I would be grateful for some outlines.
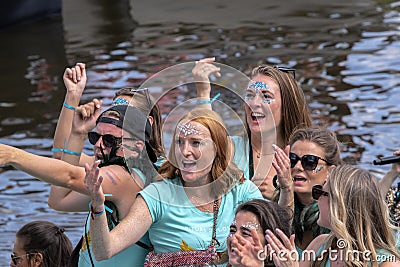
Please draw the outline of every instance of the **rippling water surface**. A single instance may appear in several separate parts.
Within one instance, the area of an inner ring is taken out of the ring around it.
[[[0,68],[1,91],[0,96],[0,143],[10,144],[43,156],[51,156],[52,138],[65,91],[62,81],[63,69],[79,61],[87,63],[88,81],[82,103],[98,96],[108,105],[116,89],[130,85],[138,85],[153,74],[169,66],[210,56],[216,56],[219,62],[233,67],[247,74],[252,67],[262,63],[292,66],[297,70],[297,76],[307,97],[315,123],[327,125],[337,132],[343,144],[343,155],[346,160],[375,172],[379,178],[390,166],[374,167],[369,163],[379,155],[390,155],[399,146],[400,114],[399,104],[400,100],[400,2],[352,0],[348,1],[269,1],[217,1],[207,0],[196,3],[180,0],[118,1],[118,5],[104,0],[71,0],[64,3],[62,16],[22,24],[0,30],[0,53],[2,61]],[[49,220],[66,227],[68,234],[75,243],[81,232],[85,214],[57,213],[47,206],[49,186],[19,171],[8,167],[0,169],[0,265],[8,266],[15,231],[28,221],[39,219]],[[185,87],[163,98],[162,104],[164,113],[193,93]],[[90,145],[85,147],[90,154]]]

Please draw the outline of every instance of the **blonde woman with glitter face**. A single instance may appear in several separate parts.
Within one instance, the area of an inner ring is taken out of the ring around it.
[[[269,260],[266,250],[264,234],[266,230],[279,228],[283,230],[285,234],[289,235],[291,231],[291,211],[286,208],[280,207],[277,203],[259,199],[255,199],[242,204],[237,208],[235,218],[230,227],[230,232],[227,240],[229,260],[229,266],[236,267],[274,266],[270,258]]]
[[[317,200],[320,211],[318,224],[331,230],[331,234],[323,234],[314,239],[307,247],[307,251],[315,251],[315,257],[302,257],[300,266],[375,266],[388,267],[400,266],[400,256],[395,245],[394,228],[389,221],[386,204],[382,198],[378,181],[370,172],[353,166],[344,164],[332,169],[326,182],[322,185],[314,185],[312,191],[313,197]],[[269,248],[275,251],[281,251],[281,255],[293,252],[295,248],[293,237],[289,238],[280,231],[267,231],[266,236]],[[283,256],[279,257],[275,254],[274,261],[277,266],[298,266],[298,261],[292,261],[292,257]]]
[[[267,162],[272,160],[274,150],[271,146],[272,142],[284,150],[288,144],[290,135],[295,128],[301,126],[307,127],[311,125],[311,120],[303,91],[295,79],[295,73],[293,69],[263,65],[254,68],[251,74],[251,79],[245,93],[245,106],[248,141],[238,137],[233,139],[235,146],[235,153],[234,161],[240,169],[244,171],[245,177],[253,181],[259,186],[264,198],[271,199],[275,197],[277,192],[272,182],[276,172],[275,168],[270,168],[259,163]],[[213,64],[216,58],[207,58],[197,62],[192,71],[196,82],[197,96],[202,100],[210,100],[211,88],[209,75],[213,74],[218,77],[221,76],[220,69]],[[263,145],[265,136],[270,136],[276,132],[276,140]],[[288,181],[280,181],[282,186],[289,186]],[[204,106],[210,107],[210,105],[205,104]]]
[[[230,147],[231,143],[226,129],[220,117],[215,112],[208,109],[195,109],[186,114],[178,123],[173,135],[173,141],[170,150],[168,161],[163,164],[159,170],[162,180],[152,183],[142,190],[124,220],[110,232],[104,230],[107,225],[105,216],[94,217],[91,221],[91,235],[96,259],[102,260],[113,256],[136,242],[142,235],[148,231],[154,250],[148,257],[147,262],[159,257],[165,253],[174,253],[172,257],[177,257],[173,264],[181,263],[177,266],[191,265],[191,258],[179,256],[177,252],[184,252],[193,251],[209,259],[206,264],[214,263],[223,267],[227,261],[227,250],[225,241],[229,231],[229,227],[234,218],[234,210],[240,203],[257,198],[262,198],[260,191],[252,182],[244,179],[243,174],[231,161]],[[91,192],[93,211],[100,211],[104,209],[104,195],[102,191],[102,180],[93,170],[87,173],[86,182],[87,188]]]

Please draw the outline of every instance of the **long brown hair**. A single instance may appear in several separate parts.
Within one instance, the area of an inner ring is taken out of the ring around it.
[[[259,74],[267,76],[277,83],[280,89],[281,97],[281,128],[276,130],[277,134],[281,135],[281,139],[284,143],[283,146],[286,146],[289,142],[289,138],[295,128],[300,126],[304,127],[308,127],[312,125],[311,117],[309,111],[304,93],[299,84],[294,78],[292,74],[282,71],[275,67],[263,64],[253,69],[251,75],[252,78]]]

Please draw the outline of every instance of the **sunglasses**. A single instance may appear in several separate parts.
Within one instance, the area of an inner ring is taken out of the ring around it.
[[[292,75],[293,77],[294,80],[296,78],[296,74],[295,69],[290,68],[286,67],[278,66],[273,66],[274,68],[278,70]]]
[[[110,148],[114,147],[121,143],[122,139],[121,137],[116,137],[110,134],[101,135],[96,132],[89,132],[88,135],[89,142],[93,145],[95,145],[102,136],[102,140],[105,147]]]
[[[9,256],[11,257],[11,261],[12,261],[14,265],[16,265],[20,264],[23,260],[17,260],[24,257],[25,255],[28,258],[29,255],[32,255],[36,253],[28,253],[20,256],[16,256],[15,253],[13,253]]]
[[[313,199],[317,200],[322,196],[320,195],[329,196],[329,193],[323,190],[322,189],[323,186],[321,185],[314,185],[312,188],[312,195]]]
[[[329,165],[328,161],[320,157],[313,155],[305,155],[301,157],[300,158],[297,154],[290,152],[289,156],[291,165],[291,168],[295,168],[294,167],[300,159],[302,167],[306,170],[310,171],[315,170],[316,166],[317,167],[319,159],[324,161]]]

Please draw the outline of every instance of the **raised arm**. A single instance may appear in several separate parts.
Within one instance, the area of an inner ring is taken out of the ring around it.
[[[95,127],[96,121],[100,114],[102,102],[96,99],[93,100],[93,101],[78,107],[75,111],[72,130],[67,143],[65,145],[64,152],[62,158],[62,160],[73,165],[79,165],[80,156],[79,156],[83,149],[84,143],[87,138],[87,133]],[[82,195],[68,188],[52,185],[48,201],[48,205],[55,210],[66,211],[83,211],[87,210],[87,206],[88,198],[86,195]]]
[[[385,175],[380,181],[380,188],[383,198],[386,199],[386,195],[388,192],[393,183],[396,179],[396,178],[400,176],[400,162],[398,162],[392,164],[392,167]],[[400,150],[394,152],[394,155],[400,155]]]
[[[143,198],[139,196],[134,202],[127,215],[110,233],[108,230],[107,221],[104,210],[104,201],[105,199],[102,184],[104,180],[99,170],[97,162],[90,167],[87,163],[85,167],[86,172],[85,183],[91,197],[92,208],[90,233],[94,255],[97,260],[104,260],[110,258],[135,243],[145,234],[152,224],[152,218],[148,207]]]
[[[211,89],[211,85],[209,77],[212,73],[217,77],[221,77],[220,68],[210,63],[215,62],[215,57],[211,58],[206,58],[196,62],[195,66],[192,71],[194,77],[197,93],[198,103],[199,107],[211,109],[211,103],[210,99]]]
[[[53,143],[53,154],[54,158],[61,159],[62,155],[63,155],[62,150],[67,142],[71,132],[73,118],[75,109],[79,105],[81,97],[86,85],[87,79],[85,65],[84,63],[77,63],[74,67],[66,69],[63,75],[63,78],[66,89],[66,93],[64,101],[56,128]],[[92,157],[82,154],[82,162],[93,161]]]

